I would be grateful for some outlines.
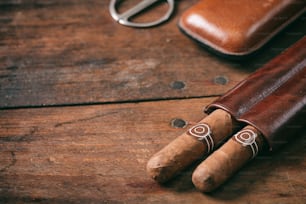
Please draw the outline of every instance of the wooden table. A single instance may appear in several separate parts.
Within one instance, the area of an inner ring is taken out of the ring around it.
[[[109,1],[53,0],[5,0],[0,2],[0,199],[0,203],[215,203],[306,203],[306,133],[292,136],[296,138],[292,143],[274,154],[265,154],[252,161],[219,189],[209,194],[200,193],[193,186],[191,180],[193,166],[165,185],[158,185],[146,175],[145,168],[147,160],[156,152],[195,123],[204,117],[203,108],[218,96],[223,94],[238,82],[305,35],[305,15],[276,37],[255,56],[245,61],[231,61],[222,59],[211,54],[194,43],[179,31],[176,24],[181,13],[197,1],[176,1],[177,5],[175,15],[166,23],[160,26],[148,29],[137,29],[125,27],[118,24],[110,17],[108,10]],[[155,13],[160,15],[162,8]]]

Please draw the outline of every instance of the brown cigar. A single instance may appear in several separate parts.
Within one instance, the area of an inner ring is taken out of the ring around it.
[[[150,177],[151,177],[158,182],[162,183],[167,181],[172,178],[188,166],[205,155],[210,153],[223,141],[228,137],[233,134],[234,129],[236,129],[236,124],[234,120],[230,114],[220,109],[217,109],[194,126],[171,142],[161,150],[151,157],[147,164],[147,171]]]
[[[236,134],[228,141],[224,144],[199,165],[193,173],[192,178],[193,183],[200,191],[204,192],[208,192],[212,191],[222,184],[240,168],[246,163],[254,158],[263,148],[265,142],[263,136],[258,130],[253,127],[249,125],[244,128]]]

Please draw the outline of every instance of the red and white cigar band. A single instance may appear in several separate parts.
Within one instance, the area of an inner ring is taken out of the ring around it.
[[[203,123],[202,124],[198,124],[194,126],[188,130],[188,134],[196,138],[201,141],[205,141],[207,145],[207,153],[210,153],[214,148],[214,142],[212,136],[212,132],[210,128],[207,124]]]
[[[248,146],[249,146],[252,151],[253,156],[251,157],[253,158],[257,155],[258,151],[258,144],[256,143],[256,139],[257,135],[253,130],[249,129],[245,129],[241,131],[234,135],[233,139],[237,142],[241,144],[245,147]]]

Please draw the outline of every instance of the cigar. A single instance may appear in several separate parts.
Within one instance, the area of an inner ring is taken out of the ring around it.
[[[214,190],[218,187],[234,174],[240,168],[249,161],[251,160],[262,150],[265,143],[264,137],[262,135],[257,129],[249,125],[248,125],[236,134],[205,160],[197,167],[193,173],[192,177],[192,181],[196,188],[203,192],[210,192]]]
[[[147,164],[147,171],[148,175],[159,183],[163,183],[174,177],[176,175],[194,162],[204,156],[210,153],[223,141],[233,133],[237,127],[237,124],[230,114],[225,111],[220,109],[217,109],[188,130],[151,157]]]

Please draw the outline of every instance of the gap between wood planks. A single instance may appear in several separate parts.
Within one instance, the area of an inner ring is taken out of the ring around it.
[[[218,94],[214,95],[203,96],[183,97],[174,97],[150,99],[130,100],[113,101],[107,102],[98,102],[80,103],[62,104],[58,104],[38,105],[32,105],[34,106],[29,105],[25,106],[5,107],[0,107],[0,110],[5,110],[22,109],[26,109],[45,108],[64,107],[83,106],[105,105],[118,104],[136,103],[153,102],[163,101],[172,100],[185,100],[210,98],[222,96]]]

